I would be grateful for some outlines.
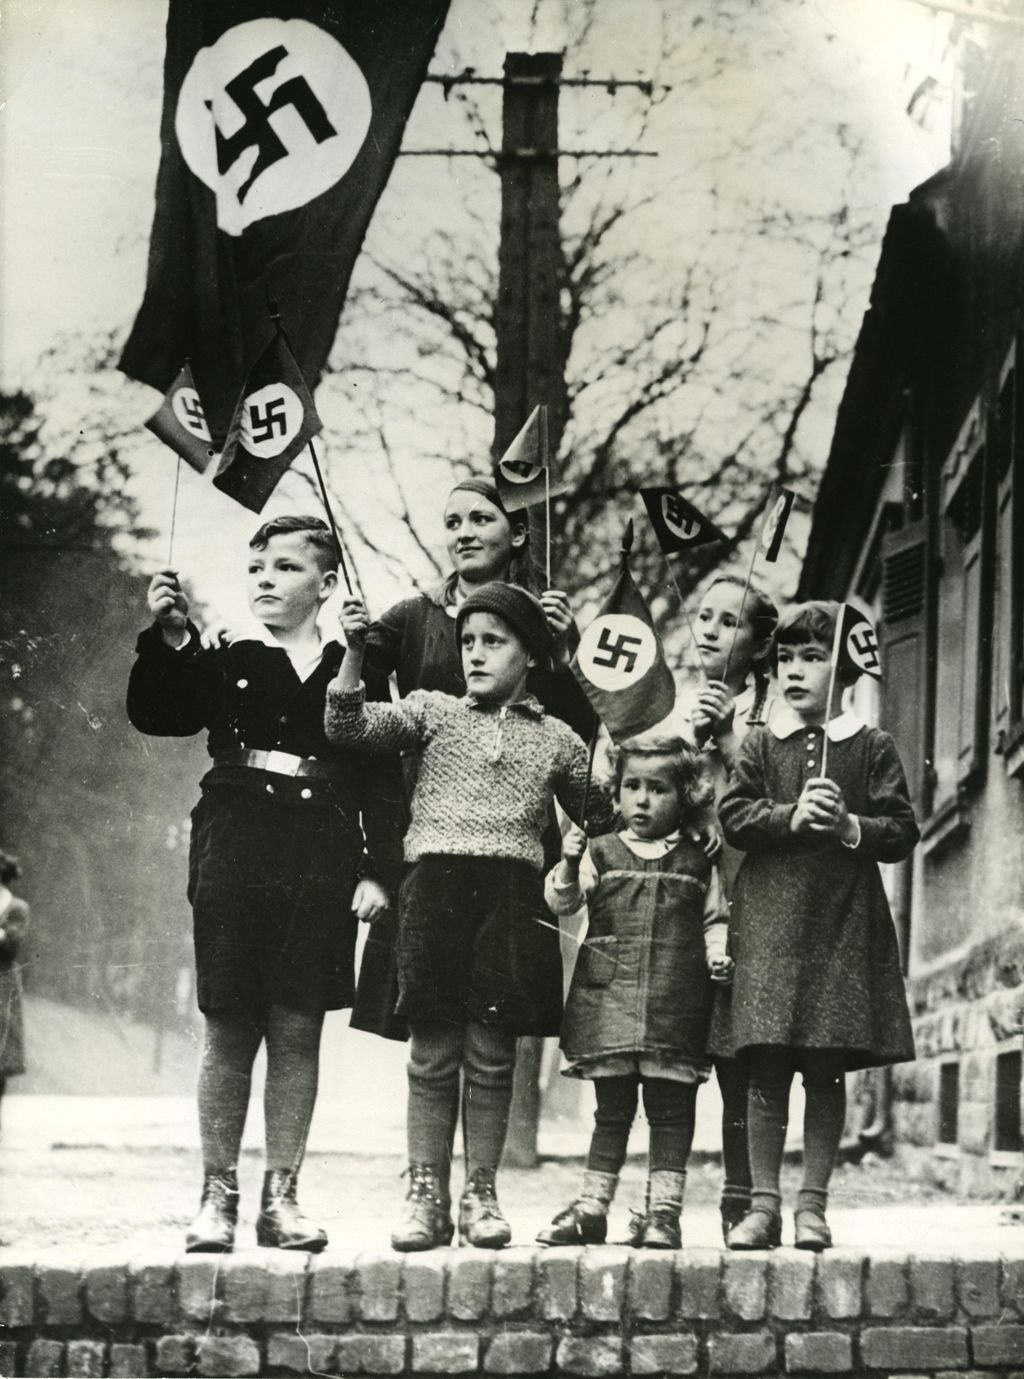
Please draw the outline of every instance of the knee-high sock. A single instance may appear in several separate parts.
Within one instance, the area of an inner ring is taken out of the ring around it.
[[[262,1025],[254,1021],[210,1014],[206,1019],[198,1086],[198,1107],[204,1171],[211,1173],[233,1168],[237,1165],[250,1094],[252,1066],[263,1035]]]
[[[804,1125],[804,1175],[798,1206],[825,1205],[830,1178],[839,1149],[846,1116],[845,1058],[843,1053],[830,1050],[809,1050],[800,1057],[806,1095]]]
[[[267,1021],[267,1073],[264,1098],[266,1145],[266,1168],[271,1169],[285,1168],[297,1172],[303,1159],[317,1093],[320,1038],[323,1020],[323,1014],[298,1011],[275,1005],[270,1008]]]
[[[516,1046],[516,1036],[507,1031],[471,1021],[466,1025],[463,1052],[464,1081],[463,1102],[463,1126],[467,1178],[478,1168],[497,1170],[506,1139],[512,1096]]]
[[[616,1175],[620,1172],[626,1157],[629,1135],[636,1113],[638,1101],[639,1078],[637,1074],[594,1078],[596,1102],[594,1117],[595,1124],[586,1164],[586,1169]]]
[[[748,1142],[747,1112],[749,1072],[746,1058],[722,1058],[715,1060],[715,1068],[722,1100],[722,1151],[724,1176],[723,1197],[750,1199],[751,1175]]]
[[[459,1112],[460,1069],[463,1054],[464,1032],[462,1025],[427,1022],[418,1022],[411,1025],[410,1055],[407,1068],[408,1086],[407,1139],[409,1163],[429,1165],[437,1172],[446,1190],[450,1177],[452,1146]]]
[[[788,1123],[789,1091],[794,1069],[790,1049],[757,1046],[752,1052],[748,1101],[748,1125],[753,1205],[765,1205],[777,1210],[780,1199],[780,1175]]]
[[[649,1165],[651,1173],[668,1171],[678,1174],[685,1174],[694,1135],[697,1084],[666,1079],[644,1078],[642,1083],[644,1107],[650,1130]]]

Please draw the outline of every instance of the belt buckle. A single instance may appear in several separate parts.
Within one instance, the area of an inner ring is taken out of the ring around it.
[[[272,772],[293,777],[297,775],[301,765],[301,759],[292,754],[274,750],[267,752],[266,769]]]

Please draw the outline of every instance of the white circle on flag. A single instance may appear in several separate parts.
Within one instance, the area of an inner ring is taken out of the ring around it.
[[[271,459],[282,453],[300,431],[304,417],[303,403],[295,392],[284,383],[272,383],[247,395],[242,405],[241,436],[243,447],[258,458]]]
[[[701,524],[682,511],[674,493],[664,493],[661,499],[661,510],[663,521],[670,532],[682,541],[690,541],[695,539],[701,531]]]
[[[534,481],[542,472],[542,466],[528,461],[512,459],[499,461],[499,468],[502,474],[510,483],[519,484],[525,484]]]
[[[201,440],[209,443],[211,437],[198,393],[193,387],[181,387],[174,392],[171,399],[171,405],[175,418],[184,429]]]
[[[259,219],[303,206],[336,183],[352,165],[367,135],[373,111],[369,89],[360,67],[336,39],[312,22],[266,17],[239,24],[197,53],[180,87],[174,129],[186,165],[216,196],[218,227],[235,237]]]
[[[643,620],[631,615],[618,613],[600,615],[582,634],[577,652],[577,663],[589,681],[599,689],[613,692],[625,689],[641,679],[653,665],[657,652],[657,642],[653,631]]]

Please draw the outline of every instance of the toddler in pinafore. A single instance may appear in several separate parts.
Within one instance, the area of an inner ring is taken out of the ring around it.
[[[562,860],[547,878],[546,898],[555,915],[574,913],[586,899],[589,923],[568,997],[560,1041],[572,1075],[594,1080],[596,1098],[595,1124],[580,1195],[536,1237],[542,1245],[602,1244],[641,1089],[650,1131],[648,1194],[644,1214],[635,1225],[632,1243],[650,1248],[680,1248],[680,1218],[688,1158],[693,1138],[697,1090],[710,1074],[707,1039],[712,1006],[712,982],[729,982],[733,963],[726,953],[727,930],[716,875],[700,832],[713,787],[700,753],[680,738],[645,737],[628,740],[619,750],[615,771],[616,797],[625,829],[590,842],[573,826],[564,837]]]

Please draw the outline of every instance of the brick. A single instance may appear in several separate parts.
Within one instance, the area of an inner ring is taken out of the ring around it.
[[[974,1327],[971,1332],[973,1357],[976,1364],[983,1367],[992,1367],[1024,1364],[1024,1325],[1005,1324]]]
[[[84,1271],[85,1294],[87,1310],[96,1320],[106,1323],[123,1322],[128,1316],[128,1286],[127,1267],[123,1263],[107,1262],[96,1259],[86,1263]]]
[[[742,1334],[717,1334],[712,1336],[709,1342],[709,1368],[712,1373],[760,1373],[775,1370],[777,1360],[775,1339],[770,1333],[762,1331]]]
[[[689,1249],[676,1257],[676,1270],[680,1288],[680,1313],[683,1318],[698,1320],[719,1318],[720,1313],[720,1296],[719,1283],[722,1266],[722,1252],[716,1249],[704,1248]]]
[[[771,1315],[782,1320],[807,1320],[811,1317],[813,1304],[814,1260],[807,1252],[788,1249],[782,1249],[773,1253],[769,1259],[767,1273]]]
[[[838,1332],[819,1332],[815,1333],[793,1333],[785,1338],[786,1370],[793,1373],[835,1374],[848,1372],[853,1368],[851,1336]]]
[[[864,1310],[866,1315],[879,1318],[895,1318],[905,1311],[909,1302],[909,1260],[902,1253],[873,1251],[869,1260],[864,1290]]]
[[[66,1372],[78,1379],[94,1379],[105,1374],[105,1346],[103,1342],[87,1340],[74,1340],[67,1343]]]
[[[393,1375],[402,1374],[405,1368],[406,1341],[404,1336],[392,1335],[358,1335],[338,1337],[335,1364],[340,1374],[376,1374]]]
[[[580,1267],[580,1292],[581,1306],[584,1316],[593,1321],[619,1321],[625,1296],[627,1273],[631,1252],[623,1248],[605,1247],[584,1254]]]
[[[528,1315],[532,1304],[535,1250],[521,1247],[503,1250],[494,1260],[491,1311],[494,1317],[500,1319]]]
[[[631,1262],[629,1278],[630,1312],[636,1317],[646,1320],[663,1321],[670,1316],[674,1273],[674,1258],[671,1252],[638,1252]]]
[[[16,1343],[12,1341],[0,1341],[0,1376],[14,1376],[18,1372]],[[142,1373],[141,1369],[136,1373]]]
[[[460,1320],[475,1320],[484,1316],[489,1307],[493,1261],[492,1255],[476,1251],[460,1251],[453,1254],[450,1261],[448,1311],[452,1318]]]
[[[269,1336],[267,1352],[267,1366],[271,1369],[283,1369],[302,1374],[330,1372],[338,1340],[336,1336],[324,1334],[297,1334],[290,1332]]]
[[[198,1374],[205,1376],[235,1376],[258,1375],[261,1371],[260,1351],[256,1342],[247,1336],[209,1336],[202,1339],[197,1346]]]
[[[956,1265],[956,1290],[959,1306],[968,1317],[975,1318],[995,1317],[1000,1315],[1000,1265],[998,1260],[987,1258],[966,1259],[960,1258]]]
[[[160,1372],[182,1375],[188,1374],[191,1370],[194,1354],[194,1342],[192,1337],[185,1335],[168,1335],[159,1338],[156,1343],[155,1358],[156,1367]]]
[[[579,1262],[583,1252],[578,1246],[573,1248],[542,1251],[538,1256],[540,1311],[546,1320],[572,1320],[577,1312]]]
[[[659,1335],[634,1337],[630,1346],[631,1375],[663,1374],[671,1376],[694,1374],[698,1369],[698,1351],[696,1336],[684,1335]]]
[[[26,1361],[26,1373],[37,1379],[51,1379],[51,1376],[58,1376],[64,1373],[63,1356],[63,1344],[57,1340],[37,1339],[29,1345]]]
[[[174,1289],[175,1283],[175,1254],[169,1251],[154,1251],[138,1255],[128,1262],[128,1281],[130,1314],[138,1321],[159,1324],[169,1324],[174,1313],[175,1303]]]
[[[218,1308],[216,1297],[217,1280],[224,1260],[224,1256],[195,1254],[181,1257],[177,1262],[176,1270],[178,1301],[181,1311],[189,1318],[202,1321],[212,1320],[217,1314]]]
[[[441,1251],[431,1251],[420,1254],[410,1255],[406,1260],[404,1268],[404,1288],[406,1317],[411,1321],[418,1322],[434,1321],[443,1315],[446,1266],[447,1254]]]
[[[865,1262],[864,1256],[859,1253],[836,1250],[830,1250],[819,1256],[817,1266],[817,1290],[818,1304],[827,1317],[834,1320],[860,1317],[862,1305],[862,1284]]]
[[[1024,1318],[1024,1258],[1004,1260],[1002,1267],[1002,1295],[1004,1304],[1018,1316]]]
[[[309,1299],[308,1305],[310,1320],[320,1323],[349,1323],[354,1315],[351,1289],[355,1274],[355,1254],[327,1251],[314,1257],[310,1268]]]
[[[764,1318],[767,1295],[767,1266],[769,1257],[767,1252],[758,1251],[749,1253],[732,1253],[727,1255],[724,1262],[723,1291],[727,1308],[735,1315],[746,1322]]]
[[[308,1281],[308,1269],[311,1256],[302,1251],[266,1251],[262,1252],[264,1261],[265,1285],[262,1319],[269,1323],[290,1323],[298,1325],[303,1315]]]
[[[144,1345],[126,1344],[111,1344],[109,1371],[110,1379],[137,1379],[148,1372],[146,1349]]]
[[[438,1375],[478,1374],[479,1340],[475,1334],[467,1332],[440,1332],[414,1334],[412,1341],[412,1372]]]
[[[588,1337],[565,1336],[559,1341],[556,1354],[556,1364],[559,1371],[565,1374],[584,1376],[613,1376],[617,1378],[623,1374],[622,1345],[617,1336]]]
[[[33,1260],[28,1256],[11,1250],[4,1250],[0,1258],[0,1324],[13,1327],[31,1325],[34,1317],[34,1303],[35,1285]]]
[[[364,1319],[372,1321],[393,1321],[398,1317],[401,1270],[401,1259],[390,1253],[366,1253],[358,1256],[356,1262],[356,1278],[359,1294],[359,1312]]]
[[[946,1321],[952,1317],[954,1309],[954,1263],[951,1257],[942,1255],[912,1257],[910,1264],[910,1287],[912,1304],[917,1317],[923,1321]]]
[[[52,1260],[40,1258],[37,1262],[36,1268],[37,1286],[44,1320],[50,1325],[68,1325],[80,1322],[83,1315],[81,1296],[81,1269],[77,1263],[66,1262],[56,1257]]]
[[[220,1288],[223,1304],[221,1316],[226,1321],[236,1323],[254,1322],[262,1319],[267,1278],[264,1266],[268,1256],[268,1251],[253,1249],[225,1255],[220,1264]]]
[[[867,1368],[903,1371],[965,1368],[968,1362],[967,1333],[965,1328],[897,1327],[893,1328],[868,1328],[861,1332],[861,1353],[863,1365]]]
[[[549,1335],[541,1333],[504,1331],[492,1337],[484,1358],[483,1372],[487,1374],[515,1375],[546,1374],[550,1368],[553,1340]]]

